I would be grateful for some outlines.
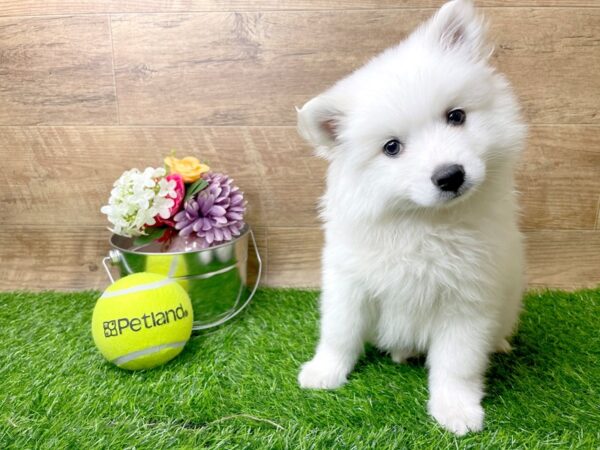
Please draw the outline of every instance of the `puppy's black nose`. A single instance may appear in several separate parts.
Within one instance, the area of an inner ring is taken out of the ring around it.
[[[452,192],[456,193],[463,184],[465,179],[465,173],[463,165],[453,164],[451,165],[445,165],[437,168],[431,178],[432,182],[441,190],[447,192]]]

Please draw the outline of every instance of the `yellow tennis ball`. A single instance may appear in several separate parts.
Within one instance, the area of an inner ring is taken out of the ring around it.
[[[192,331],[193,313],[189,295],[177,282],[163,275],[143,272],[124,277],[109,286],[97,302],[92,316],[92,334],[97,347],[106,359],[122,368],[132,370],[148,369],[167,362],[179,354],[189,339]]]
[[[147,272],[165,275],[172,277],[180,277],[188,275],[184,257],[181,255],[151,255],[146,257],[145,271]],[[177,280],[178,284],[182,286],[187,291],[189,288],[189,282],[186,280]]]

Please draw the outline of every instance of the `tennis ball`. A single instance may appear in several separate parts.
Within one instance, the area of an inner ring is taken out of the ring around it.
[[[146,258],[146,262],[145,271],[147,272],[165,275],[172,277],[179,277],[188,275],[184,257],[181,255],[151,255]],[[186,280],[178,280],[177,283],[187,291],[189,287],[189,282]]]
[[[183,288],[173,280],[163,275],[143,272],[124,277],[109,286],[97,302],[92,316],[92,334],[96,345],[105,358],[121,368],[132,370],[149,369],[165,363],[179,354],[189,339],[192,331],[193,313],[189,296]]]

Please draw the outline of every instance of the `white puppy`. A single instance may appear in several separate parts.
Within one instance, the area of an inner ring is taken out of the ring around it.
[[[484,24],[469,0],[454,0],[444,5],[435,15],[399,45],[384,52],[298,110],[299,131],[329,162],[326,192],[321,202],[326,241],[323,256],[320,339],[314,358],[302,366],[298,381],[303,388],[336,388],[345,383],[367,341],[390,353],[393,360],[400,363],[411,356],[426,352],[430,395],[428,411],[442,426],[458,435],[482,429],[484,414],[481,404],[484,388],[484,376],[491,352],[510,350],[507,339],[515,329],[521,304],[524,264],[521,234],[518,230],[513,174],[526,132],[516,100],[506,79],[487,64],[490,50],[484,43]]]

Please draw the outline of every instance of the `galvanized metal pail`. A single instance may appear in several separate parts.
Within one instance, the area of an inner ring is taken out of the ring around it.
[[[121,276],[139,272],[150,272],[166,275],[176,280],[190,295],[194,311],[194,319],[193,330],[202,330],[219,326],[239,314],[251,302],[259,283],[262,270],[262,263],[257,247],[253,231],[247,224],[238,237],[226,243],[206,249],[184,252],[160,252],[160,244],[153,244],[142,247],[136,247],[131,238],[115,235],[110,238],[111,249],[108,256],[102,260],[110,281],[114,281],[109,265],[117,266]],[[258,265],[256,280],[252,288],[247,287],[248,245],[252,239]]]

